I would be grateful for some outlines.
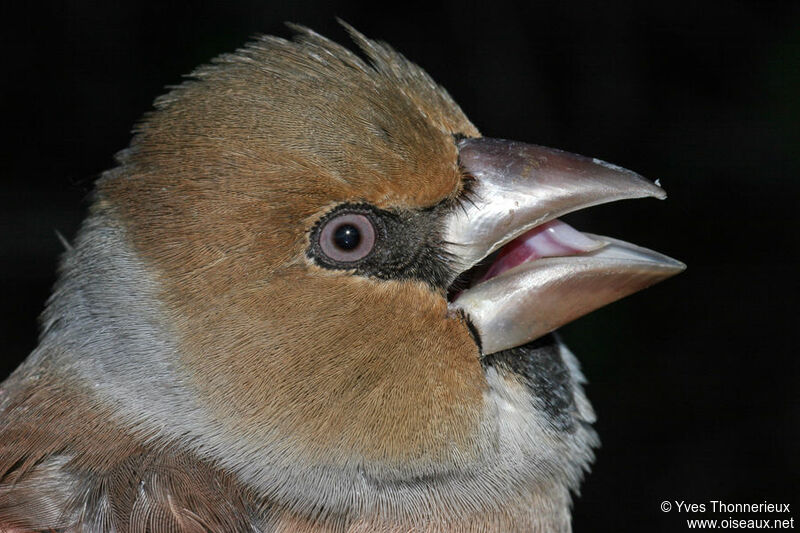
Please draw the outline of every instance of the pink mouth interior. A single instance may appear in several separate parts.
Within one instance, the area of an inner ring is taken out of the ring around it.
[[[595,250],[603,246],[603,243],[592,239],[563,222],[555,219],[530,230],[503,246],[500,250],[490,268],[481,276],[473,281],[473,285],[495,277],[525,262],[544,257],[566,256],[579,254]]]

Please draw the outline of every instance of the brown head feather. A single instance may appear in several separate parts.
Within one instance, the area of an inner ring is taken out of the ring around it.
[[[404,464],[413,459],[426,461],[468,441],[477,425],[484,382],[476,348],[463,322],[448,316],[444,297],[421,282],[365,279],[316,267],[306,256],[309,230],[332,206],[344,202],[366,202],[388,209],[425,209],[457,195],[462,186],[453,134],[478,134],[450,98],[424,72],[392,50],[352,32],[372,63],[302,27],[294,43],[268,36],[195,72],[193,78],[157,101],[157,109],[139,127],[131,149],[122,158],[123,166],[100,182],[98,195],[122,217],[137,251],[156,268],[164,290],[162,294],[181,337],[183,359],[203,397],[221,422],[251,439],[266,439],[275,428],[320,457],[334,453]]]
[[[120,166],[101,178],[91,213],[62,264],[62,274],[44,317],[42,343],[0,390],[0,531],[63,529],[71,531],[555,531],[568,527],[568,485],[574,484],[590,455],[593,433],[583,428],[568,442],[536,419],[529,391],[501,369],[483,370],[477,345],[461,315],[449,313],[443,285],[418,277],[369,276],[323,266],[311,257],[313,228],[340,203],[364,203],[389,212],[422,217],[452,208],[465,187],[454,139],[480,135],[449,96],[419,68],[392,50],[347,28],[369,60],[299,26],[294,42],[267,36],[194,72],[191,79],[157,100],[155,110],[138,126],[131,147],[119,155]]]

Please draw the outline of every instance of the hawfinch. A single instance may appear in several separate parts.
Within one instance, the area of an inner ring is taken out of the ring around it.
[[[0,387],[0,532],[57,532],[569,532],[571,500],[598,444],[577,361],[552,332],[574,318],[682,271],[681,262],[612,238],[578,232],[557,217],[580,208],[625,198],[666,197],[662,189],[634,173],[605,162],[531,144],[482,137],[443,88],[393,49],[348,29],[364,57],[300,26],[293,41],[266,36],[195,71],[190,79],[158,99],[113,167],[98,180],[90,211],[61,264],[60,275],[42,316],[40,345]]]

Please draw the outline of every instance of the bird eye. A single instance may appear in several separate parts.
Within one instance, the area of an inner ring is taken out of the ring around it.
[[[320,248],[330,259],[340,262],[353,262],[365,258],[372,250],[375,243],[375,229],[373,224],[367,216],[359,214],[350,213],[334,217],[325,223],[320,233],[319,242]]]

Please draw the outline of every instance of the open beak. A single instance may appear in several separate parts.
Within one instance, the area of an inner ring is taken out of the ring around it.
[[[666,198],[664,190],[635,173],[598,160],[549,148],[498,139],[478,138],[459,142],[459,159],[463,170],[474,179],[470,193],[460,208],[454,210],[446,221],[445,238],[457,270],[468,279],[469,287],[453,294],[450,307],[465,312],[480,335],[484,355],[528,343],[587,313],[685,270],[684,264],[659,253],[611,238],[581,233],[556,218],[582,208],[622,199],[646,197]]]

